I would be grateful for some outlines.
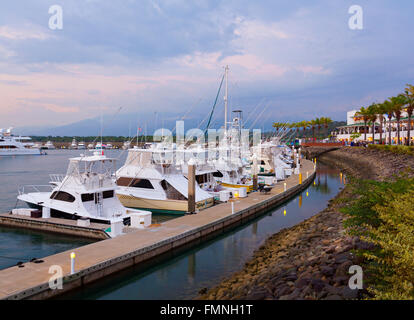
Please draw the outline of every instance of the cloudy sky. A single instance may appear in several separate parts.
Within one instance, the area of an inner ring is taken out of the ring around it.
[[[281,1],[273,0],[225,0],[190,1],[186,0],[20,0],[16,1],[1,1],[0,10],[0,127],[15,126],[57,126],[96,116],[101,113],[110,114],[122,107],[121,113],[173,112],[181,116],[186,113],[196,114],[203,117],[210,109],[215,97],[224,66],[228,64],[230,68],[230,108],[241,108],[249,115],[260,114],[268,119],[293,121],[323,116],[345,121],[345,111],[400,93],[406,83],[414,83],[414,37],[414,1],[358,0],[354,1],[308,0]],[[350,5],[359,4],[363,9],[363,30],[351,30],[348,25]],[[63,30],[49,29],[49,7],[56,4],[63,8]]]

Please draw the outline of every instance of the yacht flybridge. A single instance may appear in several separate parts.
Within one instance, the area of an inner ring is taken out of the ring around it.
[[[153,212],[157,212],[173,214],[185,214],[188,210],[188,181],[181,170],[181,166],[176,164],[176,158],[177,153],[172,148],[164,148],[163,144],[152,145],[147,149],[139,149],[137,148],[129,149],[127,158],[125,164],[117,172],[117,183],[119,187],[117,194],[123,205],[133,208],[147,209]],[[202,189],[197,183],[195,186],[195,194],[196,210],[201,210],[209,207],[214,204],[214,197]]]
[[[82,156],[69,159],[69,164],[66,176],[56,180],[49,187],[49,191],[40,191],[48,186],[27,186],[20,188],[19,192],[18,199],[27,203],[31,208],[43,209],[50,210],[51,217],[78,218],[84,217],[96,222],[111,224],[122,219],[124,224],[128,224],[130,219],[129,214],[136,213],[146,214],[146,212],[140,210],[128,209],[123,206],[115,194],[117,187],[113,180],[112,176],[115,169],[116,159],[107,157],[96,152],[91,156]],[[33,192],[26,192],[29,190]]]
[[[6,129],[8,130],[0,129],[0,156],[26,155],[40,155],[41,153],[40,149],[34,148],[34,144],[29,141],[33,140],[29,137],[15,136],[12,133],[12,128]]]

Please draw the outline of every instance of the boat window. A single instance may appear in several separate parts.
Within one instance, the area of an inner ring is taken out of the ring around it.
[[[221,172],[217,171],[213,173],[214,178],[215,177],[219,177],[219,178],[223,177],[223,174]]]
[[[114,191],[112,190],[106,190],[108,191],[104,191],[103,194],[103,198],[105,199],[109,198],[113,198],[114,196]]]
[[[60,191],[57,191],[53,192],[50,198],[51,199],[63,201],[68,202],[73,202],[75,201],[75,197],[72,195],[66,192]]]
[[[265,165],[265,161],[263,159],[261,162],[261,165]]]
[[[122,177],[117,180],[117,185],[122,186],[139,188],[154,189],[154,188],[149,180],[145,179],[136,179],[124,177]]]
[[[188,199],[179,192],[170,184],[165,180],[162,180],[161,183],[162,188],[164,189],[166,193],[167,199],[174,200],[186,200]]]
[[[94,199],[94,194],[92,193],[88,194],[83,194],[81,195],[82,201],[82,202],[86,202],[93,201]]]
[[[132,182],[131,187],[140,188],[154,189],[150,181],[146,179],[134,179]]]
[[[196,178],[197,183],[200,184],[208,182],[208,178],[207,174],[203,174],[201,175],[197,175]]]
[[[17,146],[11,145],[7,145],[5,146],[0,146],[0,149],[13,149],[17,148]]]

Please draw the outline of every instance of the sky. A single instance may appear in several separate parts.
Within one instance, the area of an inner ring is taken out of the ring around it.
[[[44,126],[49,127],[64,125],[105,114],[121,113],[126,114],[173,113],[180,117],[186,115],[203,119],[211,109],[225,66],[229,64],[229,109],[243,109],[246,117],[271,119],[275,121],[299,121],[327,115],[335,120],[346,120],[346,111],[381,101],[402,91],[407,83],[414,83],[414,38],[412,38],[414,1],[356,0],[352,1],[310,0],[281,1],[273,0],[205,0],[123,0],[20,0],[0,2],[0,127]],[[352,15],[348,12],[351,5],[359,5],[363,10],[363,30],[350,30],[348,22]],[[54,4],[62,7],[63,29],[49,29],[49,9]],[[217,112],[223,112],[223,98],[221,94]]]

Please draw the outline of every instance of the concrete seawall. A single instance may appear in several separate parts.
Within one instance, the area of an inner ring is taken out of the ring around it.
[[[315,175],[315,167],[311,161],[303,160],[301,171],[304,181],[300,184],[298,175],[293,175],[284,182],[279,183],[269,194],[251,193],[248,198],[241,199],[234,204],[235,211],[232,215],[230,204],[224,203],[202,211],[198,214],[186,216],[165,222],[160,228],[144,230],[126,234],[117,238],[105,240],[76,249],[76,274],[70,275],[70,265],[69,252],[65,252],[44,258],[44,264],[34,264],[26,263],[23,268],[13,267],[0,271],[0,299],[46,299],[86,285],[123,269],[136,265],[181,246],[202,241],[229,228],[243,223],[261,214],[267,209],[282,203],[286,200],[304,189],[312,182]],[[48,282],[51,276],[48,269],[53,265],[61,266],[63,273],[63,289],[57,290],[50,289]],[[283,191],[285,182],[287,190]]]
[[[93,227],[81,227],[74,224],[70,224],[66,222],[65,224],[57,222],[61,219],[37,219],[26,217],[20,217],[15,215],[5,214],[0,214],[0,225],[8,227],[26,229],[39,231],[74,236],[82,238],[86,238],[98,240],[103,240],[111,238],[102,228]]]

